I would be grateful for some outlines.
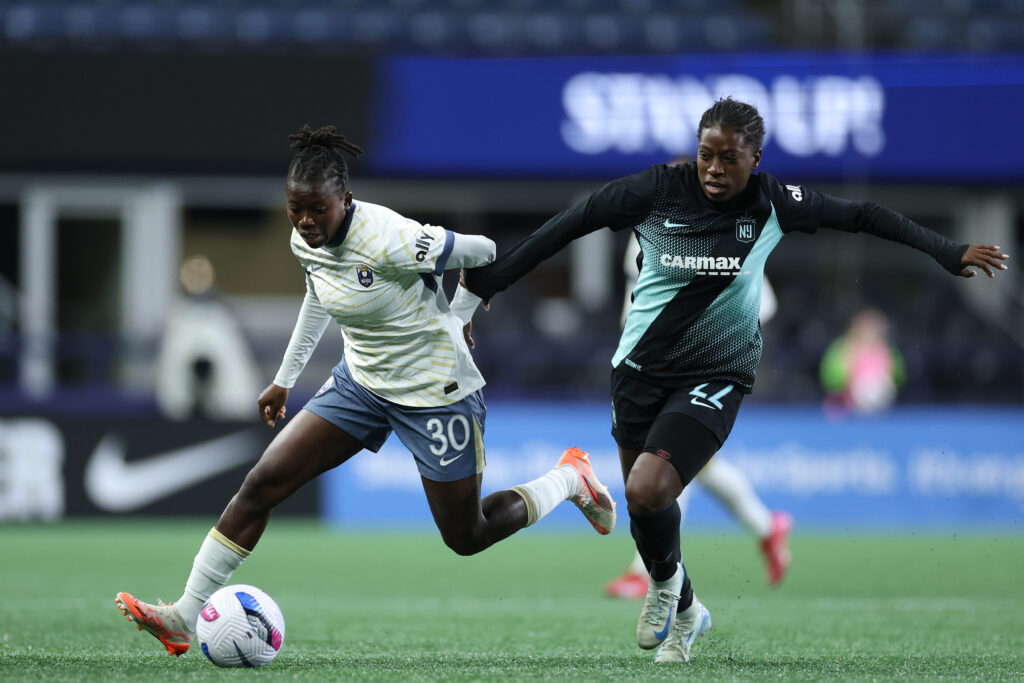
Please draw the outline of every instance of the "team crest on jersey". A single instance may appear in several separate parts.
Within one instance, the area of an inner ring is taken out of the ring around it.
[[[736,220],[736,237],[739,242],[750,242],[754,240],[756,232],[757,222],[755,218],[748,214],[744,214]]]
[[[365,287],[370,287],[374,280],[373,274],[370,268],[365,264],[359,264],[356,268],[357,277],[360,284]]]

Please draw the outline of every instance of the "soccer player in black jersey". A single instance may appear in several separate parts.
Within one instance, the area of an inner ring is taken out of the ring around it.
[[[612,181],[576,205],[560,213],[489,265],[464,271],[463,284],[486,302],[573,240],[601,228],[635,231],[642,249],[641,268],[623,333],[611,363],[612,433],[618,444],[633,537],[652,578],[636,632],[640,648],[657,649],[655,662],[688,661],[691,644],[711,626],[710,614],[695,596],[681,558],[678,495],[727,439],[743,396],[751,391],[762,350],[758,313],[765,260],[781,238],[791,232],[815,233],[819,228],[872,234],[922,250],[952,274],[971,278],[978,267],[991,278],[1007,257],[997,246],[957,244],[878,204],[847,201],[800,186],[783,184],[766,173],[754,173],[762,159],[763,120],[753,106],[726,97],[703,113],[698,129],[698,159],[680,166],[655,165],[640,173]]]

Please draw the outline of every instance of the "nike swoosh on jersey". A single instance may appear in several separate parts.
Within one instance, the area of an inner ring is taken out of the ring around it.
[[[464,453],[460,453],[460,454],[452,458],[448,459],[442,457],[439,462],[440,466],[445,466],[456,460],[464,455]]]
[[[120,512],[138,509],[258,457],[262,449],[262,440],[249,430],[248,430],[151,456],[143,460],[126,462],[126,449],[121,438],[115,434],[106,434],[93,451],[85,468],[84,484],[86,493],[93,503],[105,511]]]
[[[688,227],[688,224],[682,223],[673,223],[666,219],[664,223],[664,227],[671,228]]]

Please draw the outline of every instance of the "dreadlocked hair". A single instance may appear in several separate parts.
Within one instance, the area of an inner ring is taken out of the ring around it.
[[[728,127],[740,133],[745,141],[752,146],[755,151],[761,149],[763,140],[765,134],[764,121],[754,106],[728,97],[717,100],[702,116],[699,125],[697,135],[699,139],[704,130],[714,127],[724,128]]]
[[[296,133],[289,135],[290,146],[295,152],[288,170],[288,178],[300,182],[314,184],[333,181],[342,192],[348,191],[348,168],[343,152],[357,159],[364,151],[342,135],[336,133],[335,127],[331,125],[313,130],[306,124]]]

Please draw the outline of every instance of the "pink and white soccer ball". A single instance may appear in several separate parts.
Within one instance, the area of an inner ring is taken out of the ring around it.
[[[260,667],[269,664],[278,654],[283,644],[285,633],[285,623],[278,605],[267,593],[252,585],[237,584],[223,587],[210,596],[201,610],[196,628],[196,641],[207,658],[216,665],[223,667]]]

